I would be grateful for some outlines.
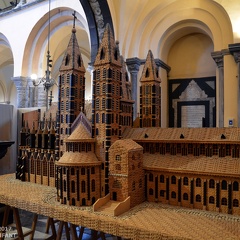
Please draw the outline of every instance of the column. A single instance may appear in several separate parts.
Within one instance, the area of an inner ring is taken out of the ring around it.
[[[219,76],[218,83],[219,81],[218,90],[218,101],[219,105],[218,112],[218,127],[224,127],[224,70],[223,55],[221,51],[216,51],[216,52],[211,53],[212,57],[216,63],[219,71]]]
[[[237,115],[238,117],[237,122],[238,120],[237,126],[240,127],[240,44],[238,43],[236,44],[229,44],[229,49],[230,53],[234,56],[235,61],[237,64],[237,73],[238,75],[237,74],[238,82],[238,115]]]
[[[12,77],[12,79],[11,79],[14,83],[16,87],[17,91],[17,108],[25,108],[29,107],[30,102],[29,99],[30,99],[29,94],[29,87],[32,82],[33,81],[29,78],[25,77],[18,76],[20,77]]]
[[[141,60],[139,58],[135,57],[136,58],[132,58],[126,59],[126,63],[131,76],[132,92],[132,100],[136,101],[135,102],[133,106],[133,120],[135,120],[137,116],[138,97],[137,95],[138,89],[138,76],[139,68],[141,64]]]

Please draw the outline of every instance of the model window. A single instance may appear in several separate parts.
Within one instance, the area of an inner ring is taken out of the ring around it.
[[[74,175],[75,173],[75,169],[73,168],[71,168],[71,175]]]
[[[81,175],[85,175],[85,168],[81,168]]]
[[[149,190],[149,195],[153,195],[153,189],[151,187]]]
[[[188,200],[188,195],[189,194],[185,193],[183,195],[183,200]]]
[[[239,207],[239,203],[238,199],[234,199],[233,202],[233,207]]]
[[[92,167],[91,170],[91,174],[95,174],[95,167]]]
[[[175,200],[176,196],[176,192],[172,191],[171,194],[171,198],[174,198]]]
[[[224,180],[223,179],[221,186],[222,184],[222,190],[227,190],[227,182]]]
[[[234,181],[233,184],[233,191],[239,191],[239,186],[238,182]]]
[[[102,100],[102,109],[105,109],[106,105],[106,101],[104,97]]]
[[[201,197],[198,193],[198,195],[196,195],[196,202],[201,202]]]
[[[99,110],[99,99],[96,99],[96,109]]]
[[[174,176],[171,177],[171,182],[172,184],[176,184],[176,177]]]
[[[121,170],[121,165],[120,164],[116,164],[115,167],[116,170]]]
[[[163,183],[164,183],[164,175],[160,175],[160,182]]]
[[[96,123],[99,123],[99,114],[97,112],[96,117]]]
[[[214,204],[215,200],[213,196],[210,196],[209,199],[209,203]]]
[[[222,198],[221,203],[221,205],[227,205],[227,199],[226,198]]]
[[[149,175],[149,181],[152,182],[153,182],[153,174],[151,172]]]
[[[186,177],[184,177],[183,182],[184,185],[188,185],[188,178]]]
[[[116,155],[115,159],[118,161],[122,160],[121,159],[121,156],[120,155]]]
[[[163,197],[164,197],[165,191],[164,190],[160,190],[160,196]]]
[[[215,181],[212,179],[210,179],[209,184],[209,188],[214,188],[215,186]]]
[[[196,187],[201,187],[201,180],[202,179],[198,178],[196,180]]]

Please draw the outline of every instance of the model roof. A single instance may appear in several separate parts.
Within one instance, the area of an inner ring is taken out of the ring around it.
[[[71,166],[93,166],[100,165],[101,163],[93,152],[65,152],[58,162],[57,160],[56,163],[56,165]]]
[[[126,139],[127,138],[134,139],[132,140],[138,141],[155,142],[153,141],[162,142],[178,142],[180,143],[189,142],[224,143],[234,142],[239,143],[240,139],[240,128],[232,128],[227,128],[127,128],[124,132],[122,137]]]
[[[115,148],[123,148],[129,151],[130,150],[137,150],[141,149],[139,150],[143,149],[142,146],[141,146],[137,143],[131,139],[125,139],[121,140],[118,140],[114,142],[110,148],[110,149],[114,147]]]
[[[78,124],[78,125],[72,133],[66,140],[66,142],[82,142],[84,141],[89,142],[93,142],[96,140],[92,138],[91,135],[84,125],[81,123]]]
[[[143,82],[145,81],[149,82],[156,81],[161,82],[160,77],[158,75],[158,68],[155,63],[153,55],[151,50],[149,50],[148,53],[144,66],[142,74],[140,81]]]
[[[186,172],[187,174],[191,173],[196,174],[210,174],[213,176],[215,175],[240,177],[240,163],[238,158],[226,157],[221,157],[213,155],[212,157],[200,156],[184,156],[165,154],[167,155],[145,153],[143,156],[143,166],[145,170],[155,170],[167,172],[174,172],[174,173],[178,172],[182,173]]]

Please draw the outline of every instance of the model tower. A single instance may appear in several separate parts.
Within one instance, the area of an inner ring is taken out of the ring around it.
[[[141,84],[140,91],[140,127],[160,127],[161,125],[161,90],[160,83],[161,81],[158,73],[158,69],[155,63],[153,55],[151,51],[152,50],[149,50],[143,70],[142,75],[140,80]]]
[[[108,150],[112,143],[118,139],[121,135],[120,125],[119,121],[120,117],[120,99],[121,97],[120,92],[122,75],[121,74],[121,60],[118,47],[118,43],[115,43],[112,31],[109,25],[107,23],[104,33],[103,38],[101,43],[94,63],[93,84],[92,119],[93,126],[92,133],[93,137],[96,137],[96,155],[102,162],[102,182],[101,193],[103,196],[109,192],[108,187],[108,172],[109,168],[108,155]]]
[[[132,127],[133,117],[133,106],[134,102],[131,98],[131,84],[129,80],[126,68],[126,64],[124,61],[123,57],[121,55],[122,69],[122,74],[121,93],[121,97],[120,106],[121,112],[120,119],[121,127],[121,131],[124,132],[125,128],[128,127]]]
[[[59,139],[59,146],[60,156],[62,156],[65,151],[65,146],[63,142],[71,133],[71,126],[74,121],[81,111],[84,111],[85,84],[85,69],[77,40],[76,36],[75,21],[75,13],[74,16],[74,21],[71,38],[68,45],[67,49],[60,68],[59,87],[58,125]]]

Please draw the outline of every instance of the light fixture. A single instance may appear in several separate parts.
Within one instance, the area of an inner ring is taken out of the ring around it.
[[[53,96],[52,95],[52,91],[50,91],[50,97],[49,95],[49,91],[51,87],[55,84],[55,80],[51,78],[51,73],[50,69],[52,66],[52,62],[50,52],[49,42],[50,38],[50,4],[51,0],[49,0],[48,20],[48,29],[47,48],[47,67],[45,72],[45,76],[38,81],[37,80],[37,76],[36,74],[32,74],[31,77],[34,86],[38,86],[42,83],[46,92],[46,109],[48,109],[48,106],[51,105],[52,100]],[[49,102],[48,104],[48,100],[50,100]]]

